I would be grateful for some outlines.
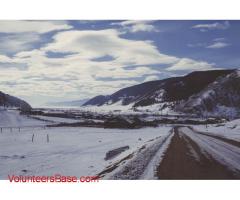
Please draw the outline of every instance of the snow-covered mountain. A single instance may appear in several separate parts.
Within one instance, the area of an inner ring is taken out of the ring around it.
[[[25,101],[18,98],[4,93],[0,91],[0,106],[3,107],[14,107],[19,108],[23,111],[27,111],[31,110],[31,106]]]
[[[193,95],[186,101],[178,105],[175,109],[181,111],[191,113],[191,112],[205,115],[209,114],[219,116],[235,117],[240,116],[240,70],[233,71],[234,72],[222,77],[220,77],[213,82],[208,85],[207,87],[197,94]]]
[[[104,96],[102,95],[95,97],[86,102],[83,106],[113,107],[113,105],[131,106],[132,110],[149,106],[154,106],[154,109],[161,110],[165,109],[166,107],[174,111],[178,111],[186,113],[193,113],[203,115],[207,113],[216,113],[219,115],[223,112],[229,111],[227,115],[235,116],[239,115],[237,110],[240,105],[240,85],[239,70],[212,70],[208,71],[197,71],[181,77],[176,77],[160,80],[147,82],[120,90],[111,95]]]

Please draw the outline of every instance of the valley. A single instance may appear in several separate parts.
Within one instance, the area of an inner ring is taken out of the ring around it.
[[[18,98],[4,93],[0,93],[0,179],[7,179],[8,175],[50,175],[59,174],[73,176],[98,176],[102,179],[112,180],[161,179],[240,179],[240,87],[240,81],[239,70],[213,70],[209,71],[193,72],[184,76],[148,82],[122,89],[110,95],[100,95],[89,100],[62,102],[62,106],[32,108],[27,102]]]

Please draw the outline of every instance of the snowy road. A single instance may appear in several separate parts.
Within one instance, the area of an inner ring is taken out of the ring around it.
[[[101,173],[99,175],[106,179],[184,179],[240,179],[240,142],[235,140],[218,136],[209,133],[196,131],[193,127],[180,127],[176,126],[166,135],[156,138],[150,143],[145,145],[137,151],[127,156],[123,159],[115,163],[108,167]]]
[[[157,173],[158,179],[240,179],[240,142],[235,141],[219,137],[208,135],[204,133],[199,132],[190,127],[174,127],[174,135],[170,144],[162,161],[158,167]]]

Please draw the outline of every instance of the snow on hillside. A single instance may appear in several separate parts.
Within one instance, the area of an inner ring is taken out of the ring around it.
[[[109,96],[104,96],[102,95],[94,97],[84,104],[83,109],[87,109],[91,111],[102,112],[111,112],[132,113],[143,112],[141,113],[151,112],[155,114],[168,114],[174,111],[187,114],[195,114],[201,116],[219,116],[231,119],[236,118],[240,115],[240,109],[239,105],[240,99],[240,87],[239,70],[212,70],[214,71],[194,72],[182,77],[177,77],[156,81],[152,81],[129,87],[121,89]]]
[[[169,115],[180,114],[178,113],[173,111],[173,109],[171,109],[171,102],[169,103],[157,103],[152,105],[146,106],[140,106],[136,108],[136,112],[137,111],[144,113],[150,113],[162,115]]]
[[[198,113],[199,115],[212,116],[216,116],[227,117],[231,119],[236,118],[240,115],[240,109],[239,105],[240,101],[240,87],[239,70],[237,70],[232,73],[226,76],[220,77],[215,81],[207,86],[207,87],[197,94],[193,95],[185,102],[179,105],[177,109],[178,110],[189,113]]]
[[[92,105],[82,107],[81,109],[85,111],[88,111],[102,113],[116,112],[127,113],[133,113],[133,112],[132,108],[133,104],[126,105],[122,105],[122,101],[119,101],[113,104],[105,104],[101,106],[90,106]]]
[[[163,126],[158,128],[147,128],[131,130],[88,128],[52,128],[33,130],[32,128],[20,133],[16,132],[3,132],[0,136],[0,144],[1,148],[0,159],[0,179],[6,179],[8,174],[21,175],[53,175],[57,173],[64,175],[72,175],[79,176],[95,175],[98,173],[110,164],[128,155],[148,142],[160,136],[166,136],[171,128]],[[131,148],[111,160],[104,160],[106,153],[110,150],[127,145]],[[49,144],[47,141],[47,135],[49,135]],[[33,143],[32,141],[33,133],[34,135]]]
[[[162,115],[180,114],[176,112],[174,112],[171,108],[171,102],[169,103],[157,103],[152,105],[146,106],[139,106],[134,108],[134,103],[126,105],[122,105],[122,101],[119,101],[113,104],[106,104],[99,106],[90,106],[92,105],[82,107],[81,110],[86,111],[96,112],[101,113],[112,113],[112,112],[124,114],[141,114],[148,113]]]

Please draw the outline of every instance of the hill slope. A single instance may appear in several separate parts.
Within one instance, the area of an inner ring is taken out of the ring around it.
[[[212,115],[218,115],[222,116],[235,117],[240,116],[240,71],[237,70],[232,73],[228,75],[223,77],[219,77],[216,81],[210,84],[203,90],[199,93],[192,96],[186,101],[177,106],[175,109],[186,113],[196,113],[206,115],[210,113]]]
[[[130,106],[132,109],[137,108],[139,109],[148,106],[154,106],[155,111],[159,111],[167,108],[171,110],[190,114],[226,116],[233,117],[240,116],[240,72],[237,70],[213,70],[209,71],[196,71],[182,77],[177,77],[161,80],[148,82],[122,89],[109,96],[98,96],[88,101],[84,105],[88,105],[110,107],[114,105]]]
[[[27,111],[31,110],[31,106],[26,102],[18,98],[4,93],[0,91],[0,106],[11,107],[15,107],[19,108],[23,111]]]
[[[106,104],[110,105],[115,103],[121,101],[122,105],[128,105],[132,103],[136,106],[146,106],[151,105],[156,103],[177,101],[184,100],[188,98],[192,95],[199,92],[203,89],[209,84],[217,79],[218,77],[226,75],[234,71],[232,70],[214,70],[212,71],[204,71],[194,72],[182,77],[177,77],[154,81],[146,82],[141,84],[126,88],[120,90],[111,95],[107,96],[103,96],[103,95],[95,97],[86,102],[83,106],[90,105],[95,105],[100,106]]]

